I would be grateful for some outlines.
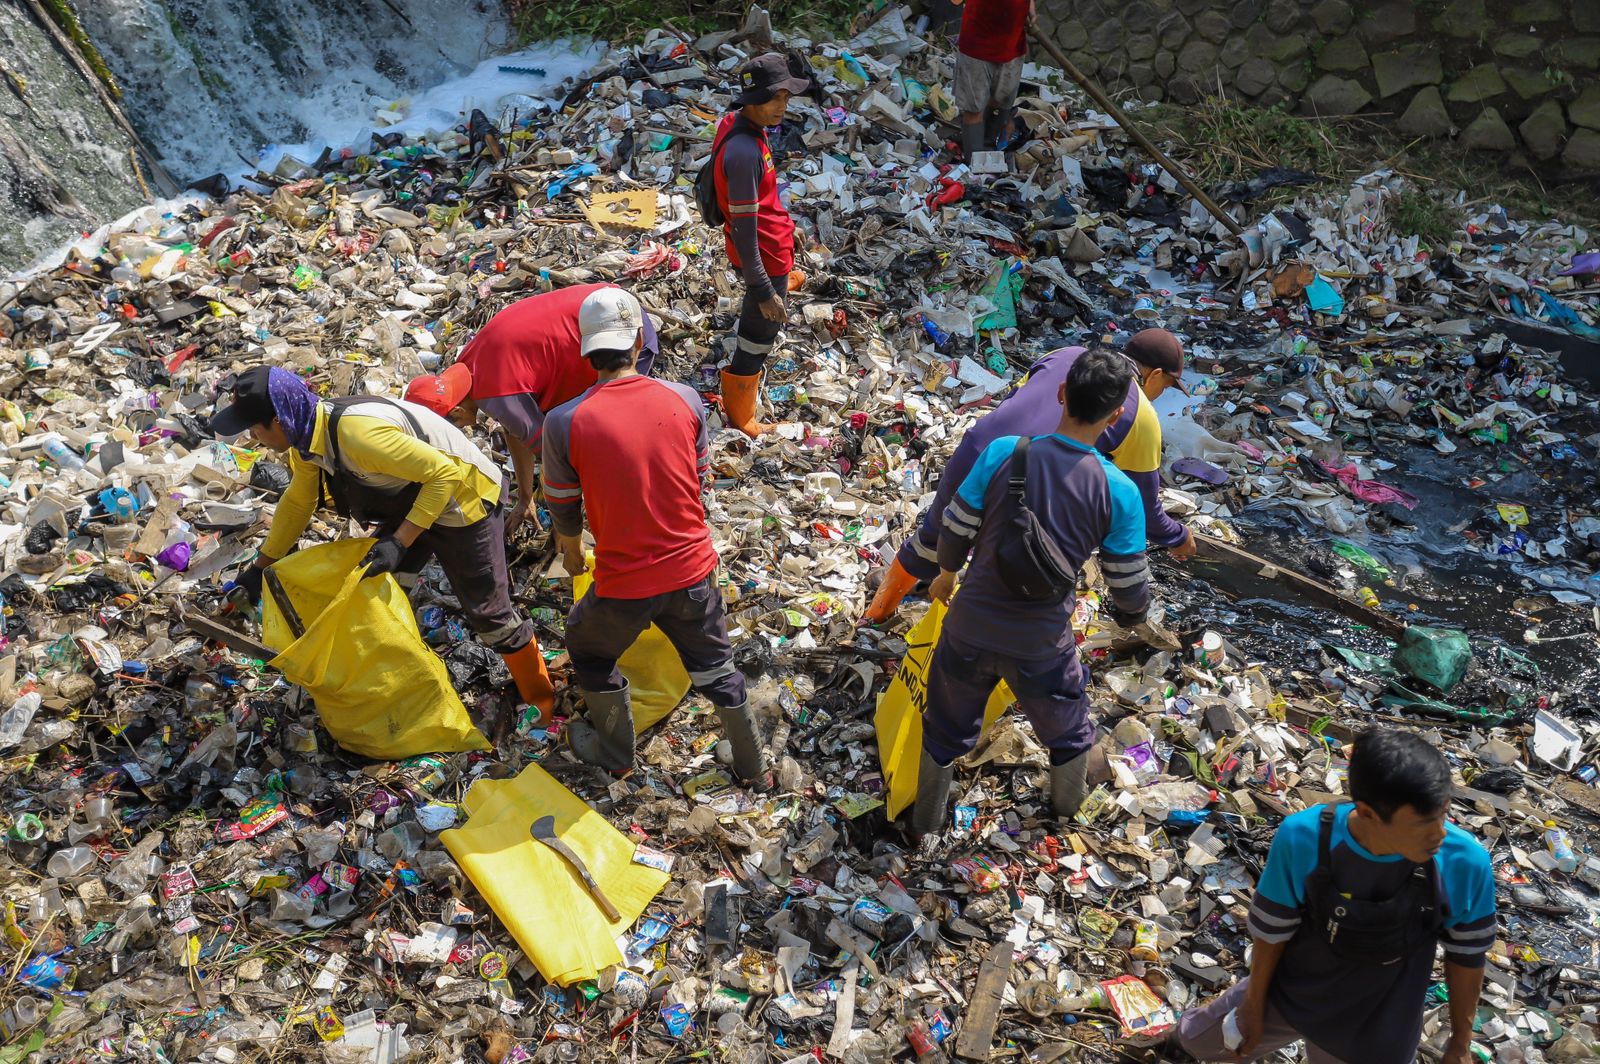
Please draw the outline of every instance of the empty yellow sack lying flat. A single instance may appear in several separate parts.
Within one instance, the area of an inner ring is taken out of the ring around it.
[[[945,605],[934,599],[928,611],[907,636],[908,649],[893,680],[878,702],[875,724],[882,768],[888,785],[887,814],[892,820],[915,801],[922,747],[922,721],[926,706],[928,671],[947,610]],[[991,695],[986,705],[982,731],[986,732],[1014,700],[1014,695],[1003,680]]]
[[[306,630],[297,640],[267,588],[263,594],[262,641],[280,653],[269,664],[311,694],[326,731],[341,747],[363,756],[387,761],[428,753],[491,749],[491,743],[477,730],[452,686],[443,661],[422,641],[408,597],[390,574],[364,579],[358,565],[375,540],[367,538],[335,541],[294,553],[272,565]]]
[[[615,939],[632,925],[669,880],[667,873],[631,861],[637,845],[536,764],[531,764],[512,780],[480,779],[471,786],[462,804],[470,818],[459,828],[441,832],[440,839],[544,978],[560,987],[595,978],[601,970],[623,961]],[[621,917],[615,924],[606,919],[571,866],[558,854],[529,836],[534,820],[552,814],[558,836],[581,858]]]
[[[619,660],[619,669],[629,682],[636,735],[640,734],[669,715],[691,688],[690,679],[674,647],[656,626],[650,625]],[[590,570],[573,578],[573,594],[576,603],[592,585],[593,560],[590,556]]]

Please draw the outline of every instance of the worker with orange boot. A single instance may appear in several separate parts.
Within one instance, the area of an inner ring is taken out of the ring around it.
[[[943,512],[980,455],[993,440],[1012,435],[1040,435],[1052,431],[1060,414],[1059,391],[1070,370],[1088,348],[1068,347],[1049,353],[1032,367],[1021,385],[993,411],[976,422],[964,436],[944,467],[932,505],[925,513],[917,531],[902,544],[861,620],[871,625],[889,620],[905,596],[919,583],[938,576],[937,550]],[[1167,549],[1171,557],[1184,561],[1195,554],[1193,532],[1165,512],[1160,499],[1160,470],[1163,448],[1160,421],[1150,403],[1171,386],[1187,392],[1181,380],[1185,355],[1179,338],[1163,329],[1146,329],[1131,337],[1124,352],[1134,364],[1135,374],[1120,416],[1101,435],[1096,447],[1134,482],[1142,500],[1149,545]]]
[[[811,81],[792,72],[785,56],[770,52],[746,62],[737,73],[741,91],[733,102],[739,109],[724,116],[717,129],[711,162],[718,204],[723,214],[727,255],[731,263],[741,274],[746,288],[736,328],[736,352],[721,377],[723,407],[727,422],[753,438],[775,428],[755,419],[763,367],[787,318],[787,295],[805,280],[795,269],[794,223],[778,195],[776,172],[766,130],[782,121],[792,96],[809,90]]]
[[[588,294],[613,285],[586,283],[524,298],[499,311],[462,349],[456,362],[437,375],[418,376],[408,384],[405,400],[426,407],[465,430],[475,424],[480,409],[502,425],[517,479],[517,501],[505,516],[506,534],[514,532],[530,513],[536,479],[536,458],[546,414],[595,385],[596,375],[590,364],[579,356],[578,310]],[[648,375],[660,348],[657,334],[647,315],[638,372]]]
[[[554,707],[554,691],[531,624],[512,604],[505,542],[502,476],[494,464],[453,424],[426,408],[376,395],[320,400],[297,375],[280,368],[256,367],[238,375],[231,388],[232,401],[210,419],[211,432],[226,439],[249,431],[259,444],[287,455],[292,477],[276,508],[269,533],[256,559],[234,581],[257,604],[260,600],[265,570],[292,550],[324,498],[331,500],[339,516],[378,528],[378,540],[362,560],[368,577],[390,573],[409,590],[429,560],[436,557],[479,640],[503,656],[522,699],[548,717]]]
[[[618,669],[618,660],[652,623],[676,647],[694,687],[712,702],[731,747],[734,772],[745,783],[767,786],[766,753],[742,674],[735,668],[716,571],[719,561],[706,521],[701,489],[710,464],[705,410],[698,393],[685,386],[640,376],[634,364],[643,343],[638,300],[624,290],[608,289],[590,294],[581,307],[582,355],[598,372],[598,384],[550,414],[542,444],[544,491],[567,572],[575,574],[588,570],[582,538],[585,509],[595,544],[595,582],[567,615],[567,649],[588,716],[567,723],[568,745],[579,759],[620,774],[634,766],[635,729],[629,684]]]

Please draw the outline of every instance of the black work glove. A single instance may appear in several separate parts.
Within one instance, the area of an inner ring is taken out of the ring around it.
[[[408,548],[392,536],[380,537],[362,560],[361,564],[367,567],[365,577],[370,577],[397,572]]]
[[[1112,605],[1107,611],[1109,616],[1116,624],[1125,629],[1131,629],[1147,621],[1148,610],[1140,611],[1136,613],[1123,611]]]
[[[238,573],[227,590],[242,589],[246,592],[252,605],[260,605],[263,589],[264,568],[250,564]]]

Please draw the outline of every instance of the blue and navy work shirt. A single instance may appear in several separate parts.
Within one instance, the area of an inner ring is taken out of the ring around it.
[[[959,571],[971,550],[972,565],[945,625],[965,643],[1022,660],[1040,660],[1076,650],[1070,617],[1076,602],[1070,594],[1060,603],[1026,602],[1011,594],[997,572],[994,552],[1008,530],[1012,504],[1007,493],[1010,463],[1020,436],[997,438],[985,448],[945,510],[938,546],[939,565],[947,571]],[[1128,477],[1100,453],[1059,434],[1031,437],[1025,493],[1027,505],[1076,571],[1099,549],[1102,570],[1118,612],[1142,618],[1149,604],[1144,511],[1138,489]]]
[[[1333,957],[1321,944],[1300,938],[1307,880],[1317,867],[1320,805],[1288,816],[1276,833],[1250,909],[1248,923],[1252,938],[1272,943],[1290,943],[1273,976],[1268,998],[1290,1024],[1319,1048],[1340,1059],[1368,1064],[1411,1064],[1421,1037],[1425,993],[1431,974],[1435,951],[1425,950],[1387,964]],[[1439,937],[1447,961],[1467,967],[1483,967],[1496,935],[1495,883],[1490,856],[1477,840],[1456,825],[1447,824],[1445,840],[1435,858],[1447,913]],[[1342,893],[1370,900],[1391,898],[1403,887],[1415,867],[1401,855],[1373,855],[1352,838],[1347,825],[1353,804],[1337,807],[1330,843],[1330,864],[1334,883]]]

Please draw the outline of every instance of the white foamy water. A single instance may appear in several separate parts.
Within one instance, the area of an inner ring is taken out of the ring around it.
[[[235,177],[262,167],[270,169],[285,151],[311,162],[325,146],[366,149],[377,111],[394,108],[406,116],[396,128],[413,134],[451,127],[477,107],[496,118],[503,96],[538,97],[590,65],[600,53],[594,46],[552,42],[513,53],[498,0],[271,0],[270,4],[235,0],[99,0],[80,6],[84,24],[123,87],[127,112],[180,184],[221,171]],[[543,77],[500,71],[501,65],[545,69]]]

